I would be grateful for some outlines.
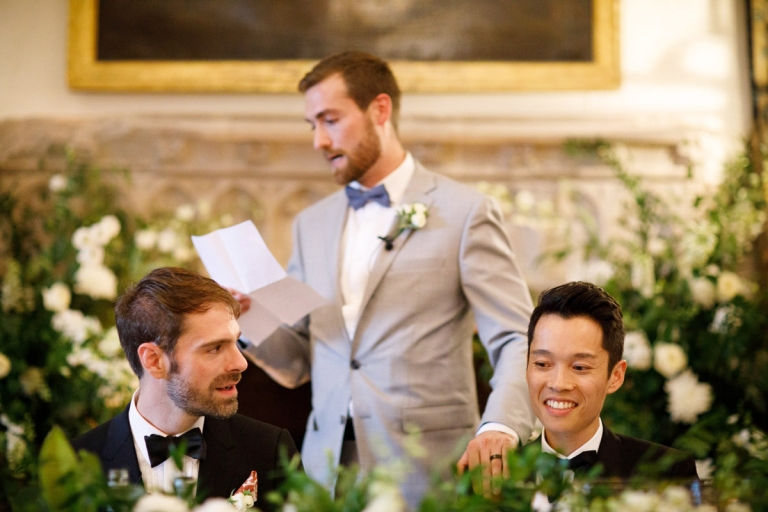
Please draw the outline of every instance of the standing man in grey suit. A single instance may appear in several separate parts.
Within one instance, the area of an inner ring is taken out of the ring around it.
[[[405,459],[410,465],[400,487],[410,507],[416,507],[427,487],[432,470],[458,461],[461,468],[483,465],[487,476],[505,473],[503,453],[528,439],[534,422],[525,381],[527,340],[525,331],[533,304],[512,252],[497,203],[466,186],[429,171],[404,150],[396,128],[401,92],[386,62],[361,52],[347,52],[323,59],[300,81],[299,90],[305,94],[305,118],[314,131],[314,146],[329,161],[335,182],[346,187],[299,213],[294,226],[294,248],[287,272],[320,292],[329,302],[293,327],[285,326],[258,346],[246,344],[245,353],[277,381],[290,388],[312,380],[313,410],[308,421],[302,456],[308,474],[332,488],[334,476],[328,472],[328,451],[335,463],[358,462],[365,471],[392,460]],[[493,390],[481,422],[478,411],[471,341],[476,326],[494,367]],[[421,203],[420,211],[426,210],[426,224],[418,229],[393,230],[400,207]],[[414,430],[420,432],[421,457],[407,451],[407,440]],[[248,299],[235,293],[245,308]]]

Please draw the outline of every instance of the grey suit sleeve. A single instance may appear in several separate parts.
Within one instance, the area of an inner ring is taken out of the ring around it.
[[[493,199],[485,197],[478,202],[469,216],[463,233],[460,254],[460,267],[463,290],[472,308],[480,338],[489,355],[494,372],[491,384],[493,389],[482,418],[482,423],[497,422],[512,428],[523,443],[529,438],[535,421],[530,402],[525,376],[527,352],[527,328],[533,306],[528,288],[512,252],[500,209]]]
[[[247,357],[260,367],[274,380],[283,386],[289,388],[295,388],[310,380],[311,366],[309,340],[309,317],[307,316],[292,326],[284,325],[259,345],[248,344],[243,350]],[[293,250],[288,267],[288,274],[304,283],[304,276],[300,236],[300,222],[298,217],[293,228]]]

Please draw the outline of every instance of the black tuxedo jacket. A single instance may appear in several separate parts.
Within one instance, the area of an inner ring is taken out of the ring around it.
[[[657,472],[647,475],[662,479],[694,480],[698,478],[693,456],[687,453],[658,444],[626,436],[615,434],[604,426],[598,456],[598,461],[603,467],[602,477],[612,477],[629,478],[638,475],[638,469],[645,465],[651,466]],[[670,461],[669,466],[664,462]]]
[[[282,481],[276,471],[280,466],[280,447],[284,448],[289,458],[297,453],[295,443],[287,430],[283,429],[236,414],[230,418],[222,420],[206,416],[203,431],[203,436],[207,445],[206,459],[200,461],[197,488],[197,496],[202,497],[229,497],[249,476],[252,470],[258,471],[258,493],[256,506],[263,509],[268,507],[264,499],[267,493],[275,489]],[[141,484],[142,480],[128,416],[129,406],[116,417],[75,439],[72,444],[76,450],[82,449],[98,455],[105,473],[110,469],[127,468],[131,484]]]

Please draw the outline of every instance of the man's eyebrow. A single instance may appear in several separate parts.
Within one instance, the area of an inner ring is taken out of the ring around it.
[[[199,345],[198,348],[203,349],[204,349],[225,343],[229,343],[233,340],[230,338],[220,338],[222,339],[218,339],[205,342]],[[239,334],[235,340],[235,341],[239,338]]]
[[[531,351],[531,354],[542,355],[551,355],[551,352],[547,350],[543,349],[539,349]]]
[[[592,353],[578,353],[573,356],[574,359],[596,359],[599,357],[598,356]]]

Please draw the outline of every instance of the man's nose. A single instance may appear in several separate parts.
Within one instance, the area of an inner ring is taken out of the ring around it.
[[[230,345],[228,362],[227,369],[228,372],[238,372],[242,373],[246,370],[248,365],[247,361],[239,349],[236,344]]]
[[[549,385],[551,389],[559,391],[568,390],[573,387],[573,383],[571,378],[570,373],[567,368],[555,368],[551,375]]]
[[[327,149],[331,147],[331,142],[330,138],[324,128],[317,126],[313,133],[313,145],[314,149],[319,150]]]

